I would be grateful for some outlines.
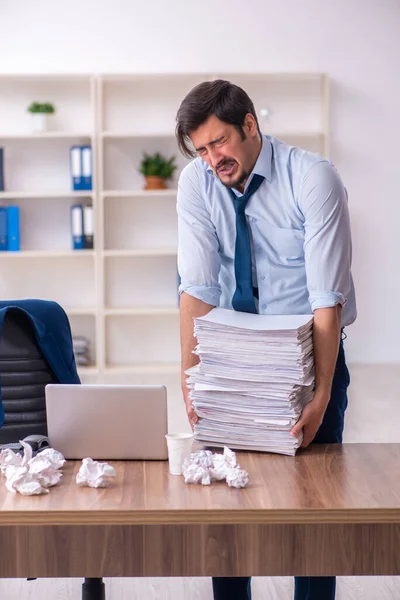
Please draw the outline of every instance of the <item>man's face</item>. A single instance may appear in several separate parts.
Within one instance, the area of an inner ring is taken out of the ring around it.
[[[243,138],[235,127],[220,120],[216,116],[211,116],[190,135],[192,143],[198,154],[212,169],[215,174],[225,186],[230,188],[240,186],[246,181],[254,165],[256,154],[257,129],[255,121],[251,115],[247,115],[243,128]]]

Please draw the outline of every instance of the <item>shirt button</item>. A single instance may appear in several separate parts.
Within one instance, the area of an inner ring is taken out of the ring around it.
[[[266,309],[267,305],[266,307],[266,304],[262,304],[262,309]]]
[[[253,217],[252,220],[253,223],[257,222],[257,219]]]
[[[265,280],[266,279],[266,275],[265,277],[264,275],[260,277],[261,280]]]
[[[255,248],[255,249],[258,253],[261,249],[261,246],[260,245],[256,245]]]

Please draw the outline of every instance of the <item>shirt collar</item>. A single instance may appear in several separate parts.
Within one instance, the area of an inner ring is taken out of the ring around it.
[[[254,167],[250,175],[246,184],[246,189],[251,179],[253,174],[258,174],[263,176],[269,181],[271,181],[272,163],[272,146],[271,142],[267,137],[263,135],[262,138],[262,146],[258,157]],[[211,173],[218,179],[215,175],[211,167],[209,165],[206,170]]]
[[[271,181],[272,163],[272,145],[269,139],[262,135],[262,145],[261,150],[254,167],[251,175],[256,174],[262,175],[264,177],[269,181]]]

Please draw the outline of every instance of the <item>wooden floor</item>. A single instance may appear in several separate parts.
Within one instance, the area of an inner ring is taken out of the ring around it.
[[[349,406],[346,417],[345,442],[400,442],[400,430],[398,426],[400,419],[399,390],[400,366],[369,366],[351,366],[352,381],[349,396]],[[146,578],[142,579],[105,579],[107,600],[212,600],[212,595],[210,579],[196,578],[179,579]],[[82,580],[77,579],[42,579],[37,581],[13,580],[0,580],[0,598],[6,600],[80,600]],[[400,598],[400,577],[339,577],[337,583],[337,600],[394,600]],[[252,582],[253,600],[293,600],[293,578],[254,578]],[[171,386],[169,393],[170,404],[169,425],[171,431],[187,430],[185,416],[183,412],[178,390]]]

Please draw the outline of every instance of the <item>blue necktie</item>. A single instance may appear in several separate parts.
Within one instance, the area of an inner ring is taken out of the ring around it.
[[[233,310],[251,313],[257,313],[253,290],[252,277],[252,267],[250,237],[245,212],[246,205],[252,194],[257,191],[264,179],[262,175],[254,174],[246,192],[238,198],[231,188],[229,192],[232,198],[236,214],[236,232],[235,255],[234,268],[235,266],[236,289],[232,301]]]

